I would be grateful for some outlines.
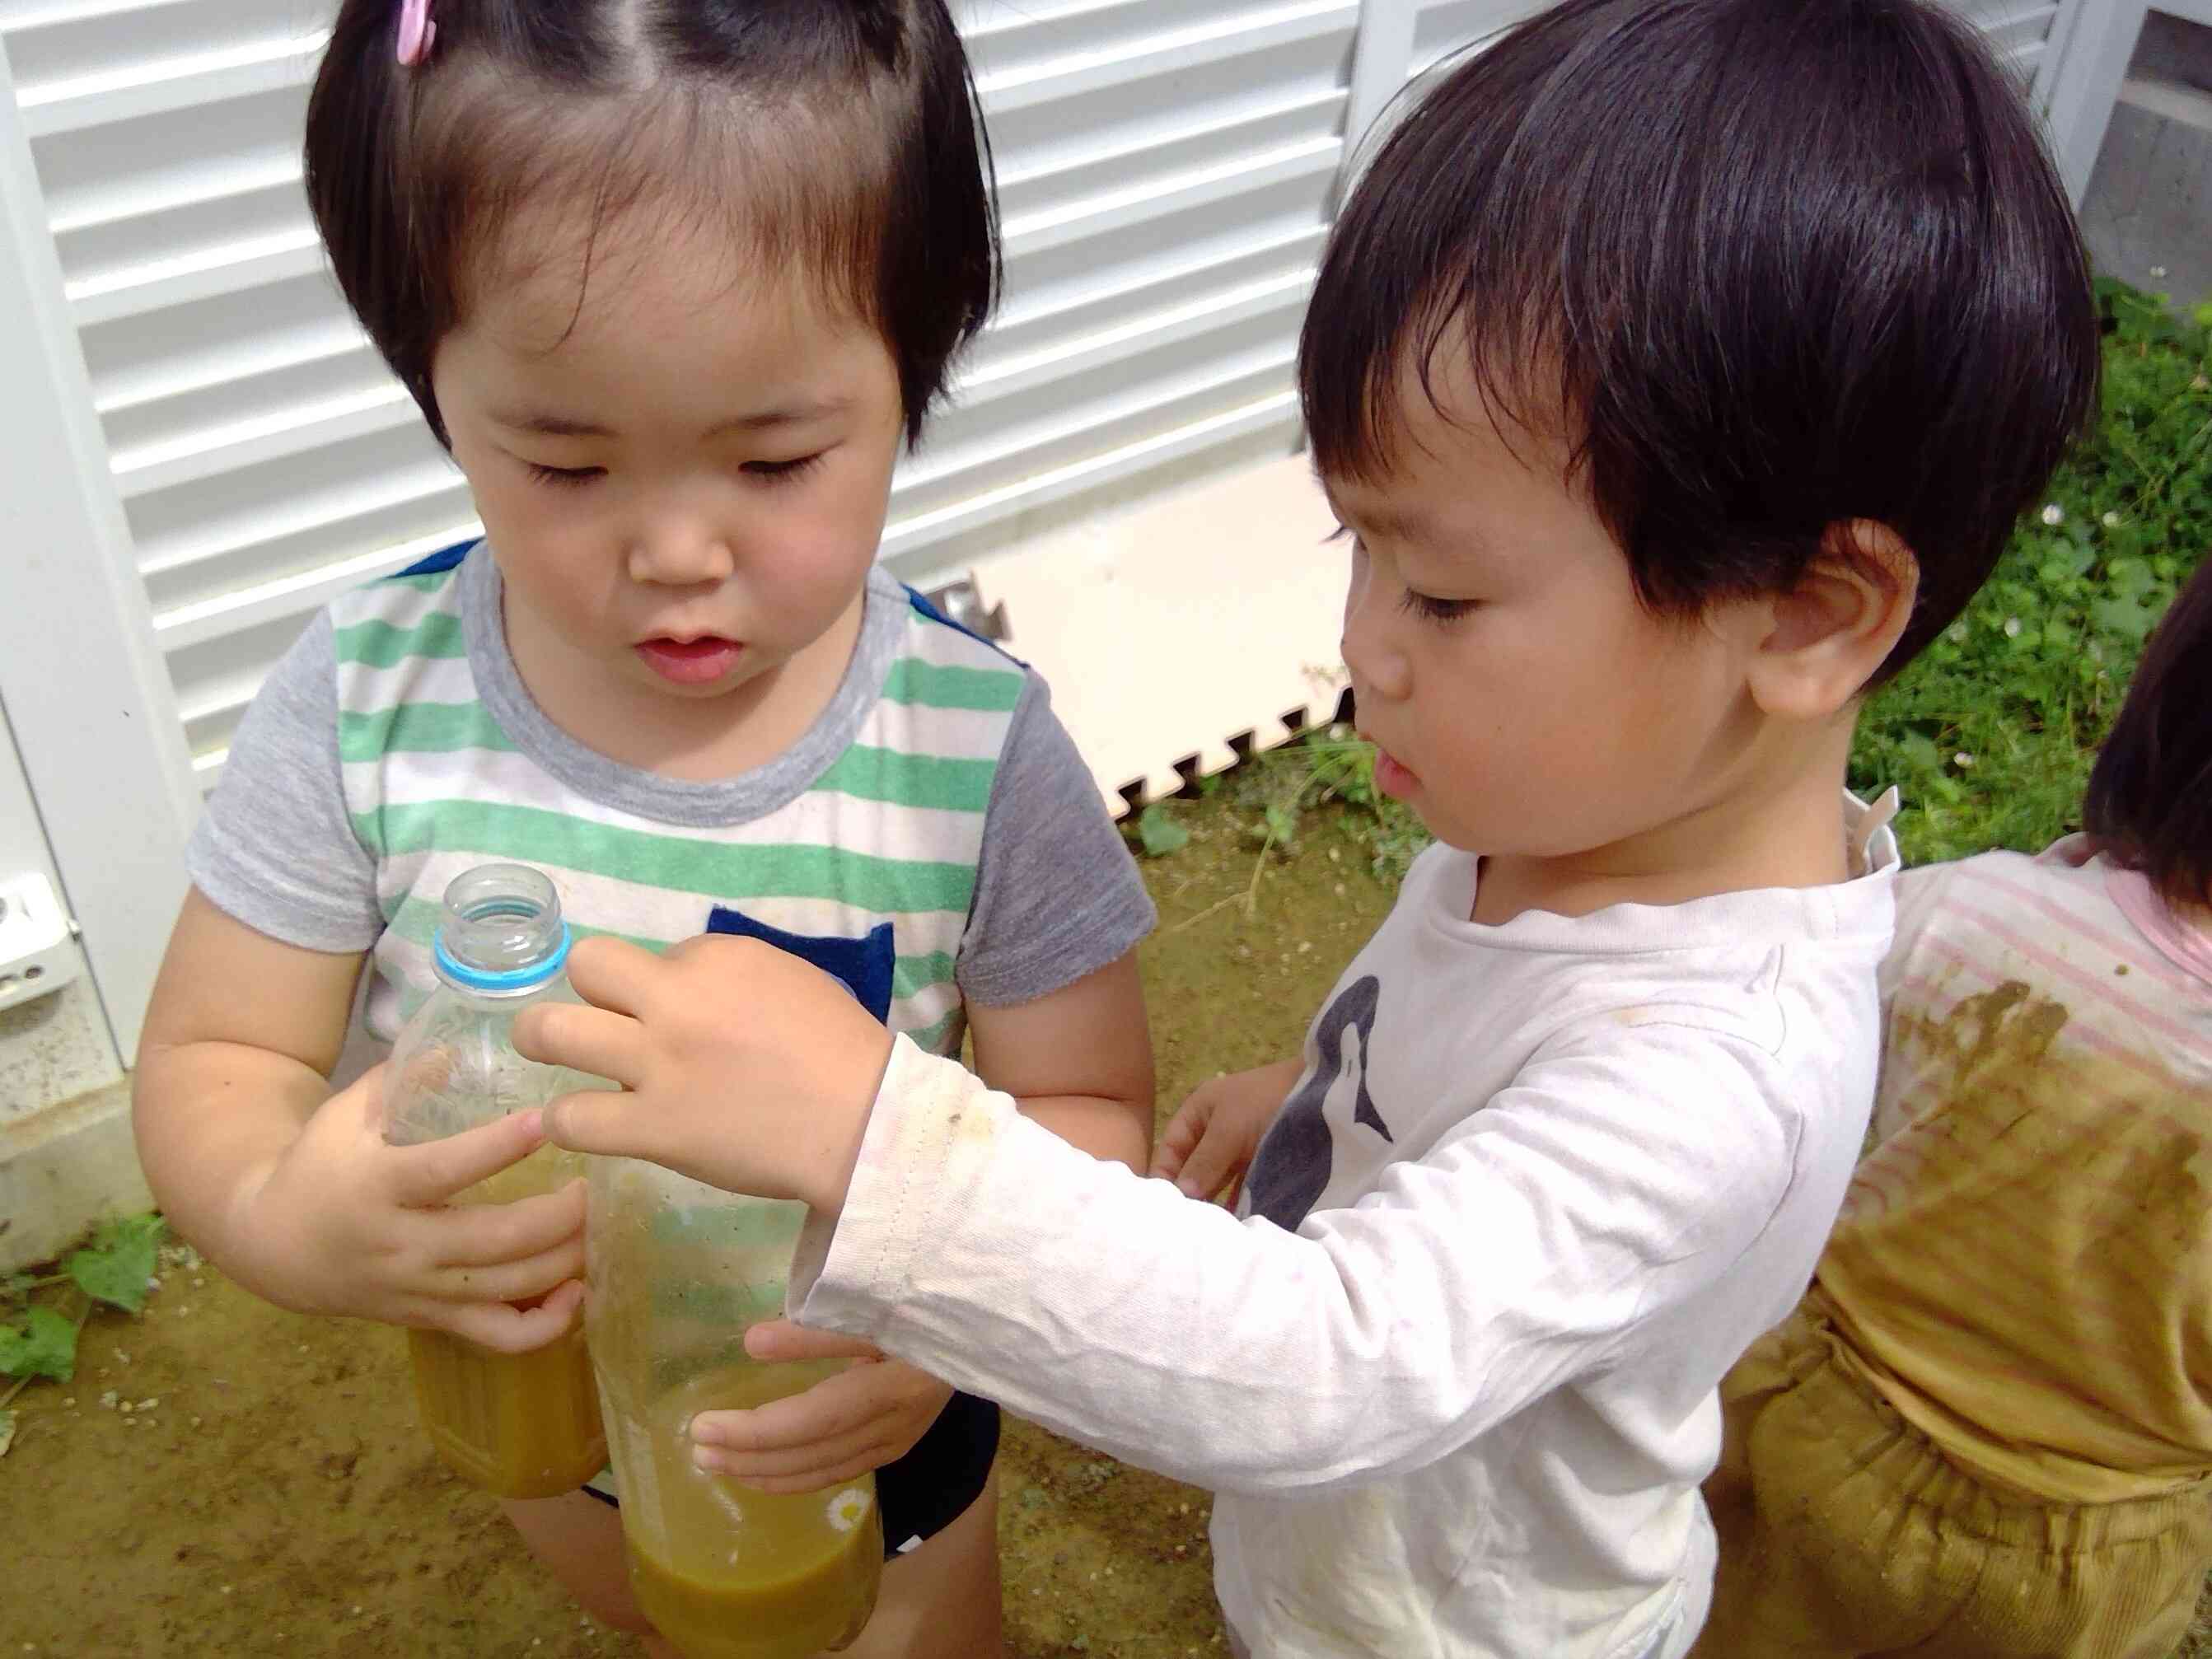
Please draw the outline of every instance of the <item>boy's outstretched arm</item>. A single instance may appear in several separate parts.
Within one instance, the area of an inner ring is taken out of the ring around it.
[[[574,1097],[548,1109],[548,1133],[580,1151],[647,1157],[726,1188],[806,1200],[817,1212],[792,1286],[804,1323],[868,1340],[929,1372],[1129,1462],[1226,1490],[1264,1492],[1352,1484],[1432,1463],[1556,1386],[1613,1357],[1638,1322],[1710,1285],[1765,1227],[1790,1178],[1793,1128],[1754,1050],[1684,1029],[1644,1027],[1634,1046],[1544,1056],[1351,1208],[1315,1213],[1295,1233],[1233,1215],[1070,1147],[961,1067],[890,1039],[833,981],[768,947],[714,939],[660,957],[602,940],[577,947],[576,987],[601,1007],[534,1009],[517,1035],[527,1052],[615,1078],[633,1093]],[[732,1006],[759,1011],[746,1023],[716,1016]]]
[[[1010,1006],[978,1005],[970,1015],[977,1068],[994,1089],[1013,1097],[1021,1114],[1095,1157],[1142,1168],[1152,1138],[1153,1077],[1139,978],[1133,954],[1043,996]],[[748,1331],[747,1349],[763,1360],[850,1358],[860,1362],[797,1396],[750,1411],[710,1413],[698,1421],[702,1464],[767,1492],[813,1492],[905,1455],[937,1419],[951,1394],[951,1387],[863,1341],[775,1320]]]

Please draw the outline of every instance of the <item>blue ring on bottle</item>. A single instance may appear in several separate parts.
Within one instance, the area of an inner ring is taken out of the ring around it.
[[[513,992],[533,988],[557,976],[564,968],[572,945],[570,926],[563,921],[557,944],[550,956],[538,963],[522,969],[498,971],[481,970],[459,963],[447,951],[441,932],[434,938],[434,951],[435,963],[440,975],[462,988],[487,993]]]

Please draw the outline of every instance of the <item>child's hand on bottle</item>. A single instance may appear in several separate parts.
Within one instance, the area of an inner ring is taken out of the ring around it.
[[[628,1091],[571,1094],[545,1109],[546,1133],[558,1145],[584,1152],[642,1158],[724,1189],[763,1197],[801,1199],[824,1217],[840,1212],[877,1092],[890,1060],[892,1036],[835,980],[798,957],[757,941],[709,935],[688,940],[660,956],[609,937],[579,941],[568,959],[569,982],[590,1006],[546,1002],[523,1012],[514,1026],[515,1048],[527,1057],[610,1079]]]
[[[952,1396],[952,1388],[860,1340],[808,1330],[784,1320],[758,1325],[747,1334],[746,1351],[758,1360],[783,1361],[852,1358],[851,1367],[798,1395],[754,1409],[701,1413],[691,1422],[697,1467],[772,1495],[811,1492],[874,1470],[906,1455],[931,1427]]]
[[[1261,1139],[1303,1073],[1303,1061],[1289,1060],[1212,1079],[1191,1092],[1163,1133],[1148,1172],[1153,1176],[1174,1181],[1188,1196],[1204,1199],[1218,1194],[1233,1205]]]
[[[520,1352],[544,1346],[569,1329],[582,1300],[584,1194],[580,1181],[551,1194],[505,1204],[451,1205],[448,1200],[537,1150],[545,1139],[537,1113],[520,1113],[447,1139],[407,1147],[389,1146],[383,1139],[383,1066],[324,1102],[283,1153],[252,1173],[237,1196],[234,1234],[252,1251],[248,1287],[296,1311],[368,1318],[402,1326],[446,1330],[497,1351]]]

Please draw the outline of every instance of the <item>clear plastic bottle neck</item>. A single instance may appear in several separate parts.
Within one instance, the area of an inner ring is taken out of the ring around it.
[[[434,968],[441,979],[456,988],[482,995],[518,994],[538,989],[560,975],[565,966],[571,938],[552,882],[538,871],[518,865],[489,865],[469,870],[449,884],[434,945]]]

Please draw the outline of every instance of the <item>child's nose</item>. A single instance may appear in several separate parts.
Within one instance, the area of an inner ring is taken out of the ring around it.
[[[677,516],[645,527],[632,543],[627,556],[627,572],[632,580],[641,583],[674,586],[690,586],[726,580],[733,572],[735,561],[729,538],[710,522]]]
[[[1412,675],[1410,658],[1392,641],[1389,618],[1374,615],[1376,608],[1364,594],[1356,592],[1348,606],[1340,648],[1358,695],[1394,701],[1401,700],[1410,695]]]

